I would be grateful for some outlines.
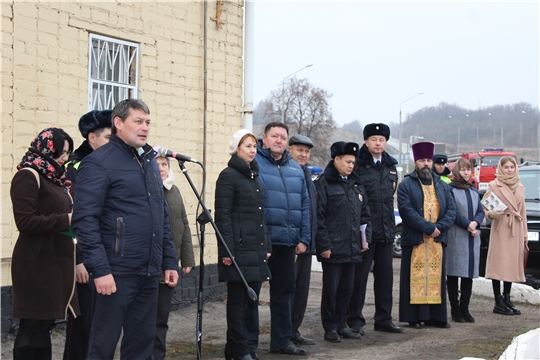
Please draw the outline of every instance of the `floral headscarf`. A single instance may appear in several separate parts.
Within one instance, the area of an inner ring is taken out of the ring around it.
[[[17,166],[18,170],[27,167],[33,168],[55,184],[64,187],[68,187],[71,185],[71,181],[66,178],[64,168],[55,161],[53,157],[55,152],[53,137],[55,127],[52,126],[43,130],[33,139],[27,152],[23,157],[21,162]]]
[[[450,184],[456,188],[460,189],[469,190],[471,186],[471,183],[463,178],[460,173],[460,170],[463,168],[471,169],[471,165],[469,161],[465,159],[461,158],[456,161],[452,170],[453,178]]]

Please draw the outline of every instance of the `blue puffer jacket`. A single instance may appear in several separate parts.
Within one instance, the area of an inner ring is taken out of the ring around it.
[[[259,165],[260,180],[265,192],[264,202],[266,222],[273,245],[296,246],[300,241],[309,247],[311,241],[310,228],[309,197],[302,168],[292,158],[289,152],[285,150],[279,166],[268,149],[262,149],[262,140],[259,139],[257,150],[256,160]]]
[[[456,212],[456,207],[455,202],[448,186],[436,174],[432,174],[436,193],[440,207],[440,212],[436,223],[432,223],[424,219],[424,198],[421,183],[415,171],[413,171],[398,185],[398,203],[399,213],[402,219],[402,228],[401,247],[409,247],[424,243],[423,234],[432,234],[436,227],[442,233],[434,241],[439,242],[446,246],[448,239],[448,231],[454,223]]]
[[[162,182],[155,159],[156,152],[148,145],[144,145],[144,153],[139,156],[136,150],[113,134],[108,144],[102,146],[94,151],[83,160],[78,172],[72,224],[76,232],[78,243],[82,250],[86,267],[96,278],[110,274],[123,275],[158,276],[162,270],[178,270],[178,262],[169,224],[168,211],[164,196]]]

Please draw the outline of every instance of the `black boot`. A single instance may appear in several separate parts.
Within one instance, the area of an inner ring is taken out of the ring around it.
[[[476,322],[475,321],[474,317],[469,313],[469,308],[468,310],[469,304],[467,303],[460,303],[461,314],[465,322],[472,323]]]
[[[451,317],[452,321],[461,323],[465,322],[460,309],[458,297],[458,277],[452,276],[447,276],[447,284],[448,296],[451,307]]]
[[[514,315],[514,312],[509,308],[507,306],[502,295],[498,295],[495,299],[495,305],[493,310],[493,314],[494,313],[505,315]]]
[[[34,359],[34,348],[30,346],[24,346],[17,348],[13,349],[13,359],[16,360],[29,360]]]
[[[461,278],[461,286],[460,307],[461,313],[463,317],[465,322],[474,323],[475,319],[471,315],[469,312],[469,304],[472,292],[472,286],[473,280],[470,278]]]
[[[505,293],[504,295],[503,293],[504,301],[505,305],[512,311],[514,315],[520,315],[521,313],[512,303],[510,299],[510,295],[509,293]]]

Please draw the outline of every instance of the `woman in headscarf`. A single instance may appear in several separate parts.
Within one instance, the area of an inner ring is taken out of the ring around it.
[[[491,279],[495,298],[495,306],[492,312],[505,315],[518,315],[522,313],[512,304],[510,296],[512,282],[525,282],[524,265],[524,251],[528,248],[527,244],[528,240],[525,199],[524,198],[524,187],[521,183],[515,158],[507,156],[502,156],[499,162],[496,174],[496,179],[490,182],[485,198],[494,193],[506,206],[505,211],[486,211],[486,217],[492,221],[486,267],[485,277]],[[503,292],[501,296],[500,281],[503,281]]]
[[[479,274],[480,240],[479,228],[484,216],[483,210],[477,190],[473,187],[469,181],[471,177],[471,165],[468,160],[461,158],[455,164],[452,171],[453,177],[449,185],[456,204],[456,218],[453,226],[448,230],[447,258],[446,264],[448,297],[451,305],[451,317],[454,322],[475,322],[474,318],[469,314],[469,304],[472,291],[473,278],[477,278]],[[458,300],[458,283],[461,277],[460,291],[461,295]]]
[[[169,218],[171,225],[171,230],[176,250],[177,256],[179,260],[184,274],[188,274],[195,265],[193,247],[190,228],[185,207],[182,196],[178,188],[174,183],[175,179],[174,174],[170,168],[170,158],[159,156],[156,157],[163,183],[164,194],[169,208]],[[166,336],[168,329],[168,320],[175,288],[165,284],[162,273],[159,285],[157,318],[156,325],[156,335],[153,352],[154,360],[161,360],[165,358],[166,354]],[[153,148],[159,153],[161,147],[157,146]]]
[[[79,315],[78,303],[75,290],[75,243],[70,233],[72,201],[69,191],[70,182],[66,178],[63,166],[73,148],[73,142],[70,136],[61,129],[49,127],[39,133],[17,167],[18,171],[13,178],[10,191],[15,221],[19,235],[13,251],[12,264],[13,317],[20,319],[19,329],[15,340],[13,354],[15,359],[51,359],[51,343],[50,332],[56,319],[65,319],[69,310],[75,316]]]
[[[242,129],[234,133],[230,142],[229,149],[230,159],[227,167],[220,174],[217,181],[215,195],[216,224],[226,244],[249,286],[253,289],[260,289],[262,281],[270,281],[270,272],[267,264],[267,260],[272,250],[264,216],[264,194],[262,185],[258,177],[259,168],[255,158],[257,150],[257,140],[252,132]],[[219,281],[227,282],[227,330],[225,352],[226,360],[232,359],[251,360],[252,356],[243,332],[244,316],[246,307],[249,300],[247,291],[223,244],[218,243],[218,273]]]

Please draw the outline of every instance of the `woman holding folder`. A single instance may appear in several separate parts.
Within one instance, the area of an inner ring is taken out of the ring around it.
[[[520,182],[517,164],[515,157],[503,156],[499,162],[496,174],[496,179],[490,183],[485,196],[495,195],[506,207],[503,211],[486,210],[486,217],[492,221],[490,237],[490,243],[488,251],[485,277],[492,280],[495,302],[494,313],[506,315],[518,315],[522,313],[511,303],[510,294],[512,282],[525,282],[524,265],[524,252],[528,247],[526,211],[524,195],[525,188]],[[501,296],[500,281],[503,281],[503,292]]]

